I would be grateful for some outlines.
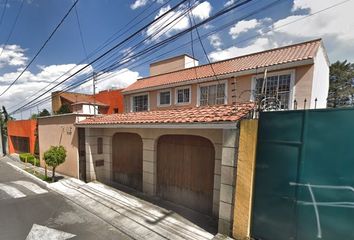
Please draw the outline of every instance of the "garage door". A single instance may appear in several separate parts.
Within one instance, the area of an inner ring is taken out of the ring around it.
[[[166,135],[159,138],[157,149],[157,189],[158,195],[162,198],[184,206],[205,214],[212,215],[213,193],[215,152],[213,144],[208,139],[197,136],[183,135]]]
[[[113,136],[112,157],[113,161],[112,166],[112,177],[114,182],[133,188],[137,190],[142,191],[142,163],[143,145],[141,137],[139,135],[131,133],[118,133]]]

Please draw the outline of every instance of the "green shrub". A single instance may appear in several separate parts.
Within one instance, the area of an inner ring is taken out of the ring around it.
[[[30,163],[31,164],[35,166],[39,166],[40,165],[39,163],[39,159],[38,159],[33,155],[29,153],[21,153],[19,156],[21,161],[24,162]]]
[[[51,146],[49,150],[47,150],[44,154],[44,159],[47,165],[52,167],[52,180],[54,183],[55,179],[55,173],[56,167],[65,162],[67,150],[62,146]]]

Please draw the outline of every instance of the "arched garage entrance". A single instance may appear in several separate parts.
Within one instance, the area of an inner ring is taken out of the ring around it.
[[[130,133],[117,133],[113,136],[112,145],[112,180],[117,183],[122,184],[135,189],[142,192],[142,173],[143,151],[143,143],[141,138],[138,134]]]
[[[214,171],[215,159],[215,152],[213,144],[207,139],[202,137],[189,135],[164,135],[159,138],[157,148],[157,194],[162,198],[208,215],[212,215],[213,197]]]

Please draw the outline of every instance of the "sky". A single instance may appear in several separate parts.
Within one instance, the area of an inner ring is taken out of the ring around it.
[[[182,5],[117,48],[101,60],[91,64],[94,59],[138,30],[175,6],[180,0],[80,0],[42,51],[17,82],[0,99],[0,106],[4,105],[10,112],[33,99],[38,99],[38,93],[53,86],[53,82],[61,81],[71,74],[86,66],[86,68],[52,91],[60,90],[71,84],[92,76],[93,71],[99,74],[97,78],[97,89],[124,88],[138,79],[149,75],[149,64],[155,61],[185,53],[194,56],[203,64],[277,47],[322,37],[330,62],[345,60],[354,62],[354,19],[351,12],[354,7],[354,0],[254,0],[222,16],[199,27],[191,33],[186,34],[167,44],[151,52],[142,54],[142,50],[159,43],[195,24],[202,22],[224,8],[233,5],[238,0],[210,0],[202,1],[190,0],[195,6],[192,11],[193,18],[181,15],[188,5]],[[14,79],[18,76],[31,60],[59,22],[73,4],[74,0],[0,0],[0,92],[4,91]],[[51,103],[48,99],[39,106],[14,115],[16,119],[25,118],[44,108],[51,110]],[[92,93],[92,80],[71,91]],[[96,50],[111,38],[110,44],[98,51]],[[116,67],[111,69],[103,69],[113,63],[117,63]],[[206,55],[201,47],[205,47]],[[141,42],[150,35],[153,36]],[[198,33],[202,38],[198,40]]]

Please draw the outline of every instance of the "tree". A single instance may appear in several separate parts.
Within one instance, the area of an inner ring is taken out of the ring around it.
[[[51,115],[49,111],[47,109],[43,109],[40,113],[39,111],[39,115],[38,113],[39,117],[51,116],[49,115]]]
[[[62,146],[51,146],[49,150],[47,150],[44,154],[44,159],[47,165],[51,167],[52,167],[52,182],[56,181],[55,180],[55,173],[56,167],[65,162],[66,158],[66,149]]]
[[[345,60],[344,62],[338,61],[334,63],[330,66],[330,84],[328,96],[328,107],[332,107],[334,108],[342,106],[352,106],[354,103],[354,64],[350,63]]]
[[[72,112],[69,105],[67,104],[62,104],[60,108],[57,112],[57,114],[61,114],[72,113]]]

